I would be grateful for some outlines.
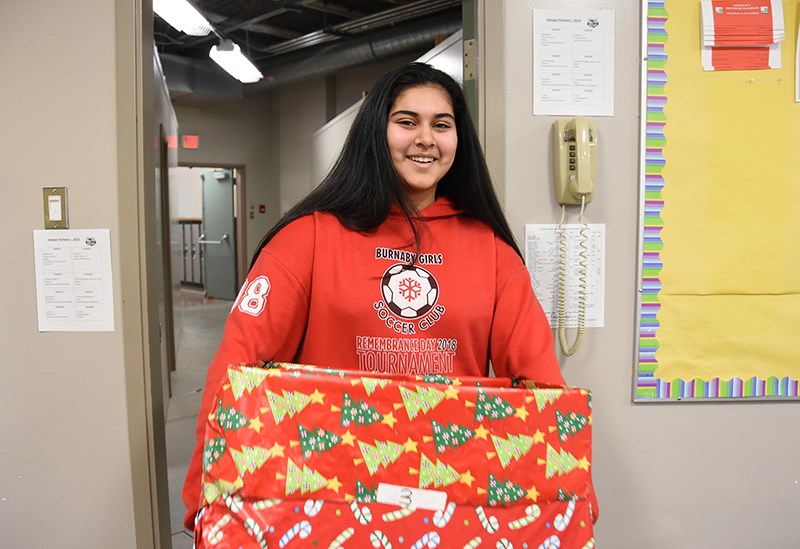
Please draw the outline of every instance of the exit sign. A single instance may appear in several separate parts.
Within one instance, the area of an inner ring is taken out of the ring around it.
[[[195,135],[183,135],[183,149],[198,149],[199,143],[199,136]]]

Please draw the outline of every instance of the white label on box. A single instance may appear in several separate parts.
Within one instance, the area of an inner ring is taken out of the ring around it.
[[[423,509],[437,511],[441,511],[445,509],[447,502],[447,494],[443,492],[383,483],[379,483],[377,488],[376,499],[378,503],[388,504],[417,509]]]

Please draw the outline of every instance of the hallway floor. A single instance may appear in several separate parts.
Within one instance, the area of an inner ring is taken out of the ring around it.
[[[192,549],[191,532],[183,530],[182,521],[185,511],[181,498],[181,489],[194,445],[194,430],[207,368],[220,341],[225,320],[232,302],[222,300],[206,299],[200,291],[182,289],[180,297],[175,304],[174,314],[176,321],[176,370],[171,374],[172,396],[168,401],[165,431],[166,437],[172,543],[173,549]]]

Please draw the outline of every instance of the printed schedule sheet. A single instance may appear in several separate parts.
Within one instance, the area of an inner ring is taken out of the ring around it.
[[[533,16],[534,31],[533,74],[533,115],[563,115],[612,116],[614,107],[614,10],[567,10],[535,9]]]
[[[34,243],[39,331],[114,331],[112,279],[109,229],[82,229],[78,230],[34,230]]]

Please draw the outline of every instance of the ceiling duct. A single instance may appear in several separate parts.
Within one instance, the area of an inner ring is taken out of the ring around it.
[[[435,46],[435,39],[448,36],[461,29],[462,22],[460,10],[428,17],[417,21],[396,26],[388,30],[349,40],[345,42],[323,46],[308,52],[296,52],[265,61],[259,64],[264,76],[263,80],[245,87],[245,92],[258,91],[310,78],[328,75],[350,68],[371,63],[380,63],[401,56],[424,52]]]
[[[413,22],[401,24],[386,30],[336,43],[298,51],[256,62],[265,78],[257,83],[241,86],[245,94],[254,93],[312,78],[326,76],[347,69],[372,63],[379,63],[399,57],[423,53],[433,47],[437,38],[449,36],[461,28],[462,22],[460,9],[438,15],[428,16]],[[188,93],[196,93],[200,95],[216,95],[214,89],[221,91],[217,77],[214,85],[206,85],[205,80],[208,76],[208,62],[200,60],[161,55],[169,91],[182,96]],[[231,97],[230,90],[218,95]],[[181,75],[176,79],[173,75]]]

